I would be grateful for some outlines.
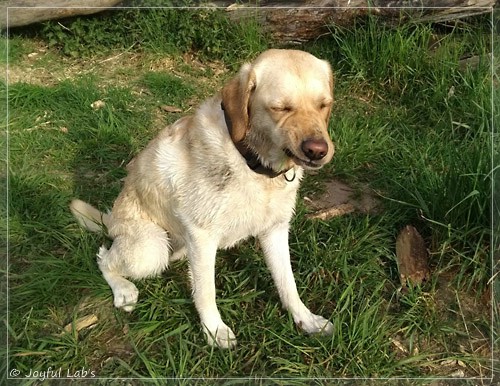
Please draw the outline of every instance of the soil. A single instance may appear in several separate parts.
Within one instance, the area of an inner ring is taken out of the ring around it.
[[[361,213],[370,214],[378,213],[381,209],[380,202],[376,199],[375,194],[368,185],[364,184],[357,187],[351,186],[344,182],[337,179],[333,179],[325,184],[325,188],[322,193],[313,195],[309,197],[304,198],[307,207],[314,212],[308,217],[313,218],[319,218],[323,220],[353,212],[357,212]]]

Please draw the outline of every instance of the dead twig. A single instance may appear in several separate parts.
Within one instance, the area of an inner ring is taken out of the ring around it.
[[[326,220],[335,217],[341,216],[355,211],[355,207],[350,203],[340,204],[340,205],[320,210],[311,214],[305,216],[310,219],[315,219]]]

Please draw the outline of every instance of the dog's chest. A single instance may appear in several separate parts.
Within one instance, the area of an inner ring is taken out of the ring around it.
[[[219,247],[224,248],[229,247],[241,240],[250,236],[254,236],[280,223],[289,222],[294,211],[296,195],[299,183],[299,178],[291,182],[286,181],[284,176],[279,176],[274,179],[264,176],[237,176],[228,171],[226,180],[220,178],[222,174],[216,179],[217,183],[213,183],[208,176],[201,187],[194,188],[186,204],[190,206],[192,217],[197,226],[208,230],[219,239]]]
[[[227,232],[223,233],[220,243],[220,247],[230,247],[240,240],[263,232],[279,223],[285,222],[289,222],[294,210],[296,193],[296,189],[275,189],[267,190],[262,188],[259,184],[255,184],[244,191],[240,191],[241,199],[230,198],[228,206],[225,211],[228,214],[220,219],[223,221],[230,219],[227,225]]]

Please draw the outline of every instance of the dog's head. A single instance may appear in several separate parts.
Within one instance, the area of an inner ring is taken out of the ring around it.
[[[243,143],[256,153],[262,163],[276,171],[287,170],[296,165],[309,169],[318,169],[331,160],[334,152],[334,146],[328,135],[328,125],[333,99],[333,75],[329,64],[306,52],[295,50],[273,50],[264,51],[252,64],[245,64],[236,76],[222,89],[222,102],[226,113],[231,123],[229,128],[233,142],[238,145]]]

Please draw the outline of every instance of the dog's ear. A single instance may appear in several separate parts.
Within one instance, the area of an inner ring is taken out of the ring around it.
[[[334,84],[334,77],[333,72],[329,63],[325,61],[328,67],[328,74],[329,82],[330,94],[333,98]],[[330,105],[326,117],[326,127],[328,127],[331,113],[332,107],[332,105]]]
[[[249,103],[250,97],[256,86],[256,76],[250,64],[244,64],[235,78],[227,83],[222,90],[222,104],[228,125],[229,132],[234,143],[239,143],[244,139],[249,128]]]

